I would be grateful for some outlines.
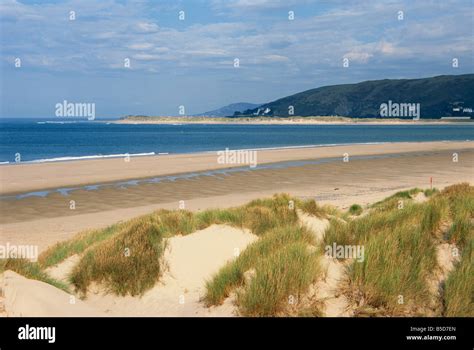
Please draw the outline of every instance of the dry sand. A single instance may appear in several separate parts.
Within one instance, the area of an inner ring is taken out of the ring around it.
[[[87,303],[111,316],[235,316],[235,307],[230,299],[220,306],[208,308],[200,301],[204,295],[205,289],[205,281],[209,279],[227,262],[235,258],[247,245],[256,240],[256,236],[246,231],[223,225],[214,225],[186,236],[177,236],[168,240],[169,245],[163,259],[168,265],[168,270],[157,285],[148,291],[141,298],[129,297],[119,297],[104,293],[100,288],[94,293],[89,293],[86,300]]]
[[[71,192],[69,196],[55,193],[43,198],[28,198],[10,201],[0,200],[0,208],[3,214],[0,220],[0,242],[38,245],[40,251],[59,241],[67,239],[82,230],[105,226],[162,208],[177,209],[180,200],[184,200],[186,209],[196,211],[210,208],[229,207],[243,204],[253,199],[284,192],[300,197],[313,198],[322,203],[329,203],[345,209],[355,202],[363,206],[382,199],[398,191],[414,187],[429,188],[432,177],[434,187],[441,188],[459,182],[474,182],[474,143],[470,142],[402,144],[394,149],[394,144],[365,146],[357,149],[359,153],[376,154],[398,150],[409,151],[400,155],[369,159],[352,159],[347,163],[340,161],[317,164],[306,164],[289,167],[252,170],[213,176],[202,175],[191,179],[181,179],[151,184],[141,184],[125,188],[113,187],[90,191],[84,189]],[[64,171],[70,166],[83,166],[89,162],[72,162],[57,164],[40,164],[45,174],[51,175],[49,166],[58,167]],[[283,150],[283,155],[289,159],[303,157],[318,158],[308,149],[304,149],[291,156],[290,150]],[[326,155],[340,155],[344,149],[340,147],[312,150],[322,152]],[[19,165],[30,168],[29,178],[34,176],[37,165]],[[118,160],[96,161],[107,168]],[[271,151],[268,159],[275,159],[282,151]],[[452,163],[453,151],[459,153],[459,162]],[[76,201],[76,210],[70,210],[70,200]],[[194,155],[198,159],[210,155]],[[178,162],[179,156],[171,162]],[[53,175],[51,183],[56,183]]]
[[[168,239],[164,260],[167,268],[159,283],[140,297],[122,297],[108,294],[99,286],[93,286],[84,300],[75,299],[75,304],[70,303],[70,295],[46,283],[27,279],[11,271],[7,271],[0,276],[0,285],[4,298],[3,302],[6,316],[50,316],[54,317],[67,316],[236,316],[235,307],[229,297],[221,306],[208,308],[200,301],[204,295],[206,282],[227,262],[233,259],[258,237],[247,231],[224,225],[214,225],[186,236],[178,236]],[[73,256],[60,264],[46,270],[51,276],[63,281],[67,281],[67,277],[74,266],[79,260],[79,256]]]
[[[97,316],[106,316],[104,314],[71,295],[46,283],[35,280],[28,279],[12,271],[9,270],[0,275],[0,288],[3,294],[3,302],[4,316],[11,317],[42,317],[46,316],[53,317],[67,317],[74,316],[78,317]]]
[[[135,119],[122,119],[111,122],[117,124],[127,124],[131,125],[146,124],[170,125],[183,124],[226,125],[415,125],[428,125],[463,124],[472,125],[470,121],[466,121],[461,119],[457,120],[427,119],[414,120],[412,119],[382,118],[372,119],[363,118],[331,117],[324,116],[316,117],[287,117],[283,118],[265,117],[243,118],[204,117],[190,117],[185,116],[181,117],[155,117],[143,118],[139,120]]]
[[[284,192],[303,198],[314,198],[321,203],[329,203],[345,209],[355,202],[363,206],[382,199],[398,191],[414,187],[429,188],[431,177],[437,189],[459,182],[474,182],[474,142],[433,142],[354,146],[344,146],[304,149],[267,150],[259,152],[259,164],[281,161],[310,160],[336,157],[341,159],[329,162],[296,164],[291,166],[266,168],[211,176],[204,174],[188,179],[139,184],[125,188],[114,186],[92,191],[81,189],[64,196],[58,193],[51,194],[44,198],[29,198],[0,201],[3,215],[0,219],[0,243],[39,245],[40,251],[85,229],[102,227],[138,216],[160,208],[177,209],[179,200],[184,200],[186,209],[196,211],[213,208],[241,205],[253,199]],[[169,269],[161,281],[141,298],[106,296],[99,287],[93,288],[87,299],[70,305],[69,295],[47,284],[28,280],[11,272],[4,273],[0,280],[2,287],[0,313],[11,315],[109,315],[176,316],[180,315],[231,316],[236,313],[231,298],[219,307],[207,309],[198,301],[202,298],[204,282],[234,255],[236,249],[240,250],[256,239],[252,234],[228,227],[216,225],[187,236],[171,238],[166,257]],[[186,155],[150,157],[133,159],[129,163],[116,159],[43,164],[29,164],[1,167],[3,193],[62,186],[212,169],[224,166],[217,163],[215,154]],[[324,300],[325,315],[347,315],[347,301],[341,298],[336,292],[342,282],[343,266],[329,260],[324,263],[327,278],[319,282],[317,299]],[[72,257],[58,266],[48,269],[48,273],[65,282],[68,273],[77,261],[78,257]],[[302,215],[301,219],[320,239],[327,222]],[[342,163],[342,156],[347,151],[351,157],[348,163]],[[452,162],[452,152],[459,153],[459,163]],[[70,199],[76,200],[76,210],[69,210]],[[382,157],[357,159],[362,155],[377,155]]]

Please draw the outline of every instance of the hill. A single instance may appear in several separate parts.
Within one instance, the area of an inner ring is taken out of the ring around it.
[[[456,115],[469,116],[474,117],[472,110],[474,106],[474,73],[464,75],[449,75],[418,79],[377,80],[358,83],[320,87],[302,92],[244,111],[242,115],[261,115],[285,117],[293,115],[298,116],[341,116],[362,118],[373,117],[380,117],[381,104],[385,104],[389,109],[398,104],[403,108],[408,106],[400,104],[413,104],[414,109],[418,103],[420,118],[438,118]],[[410,115],[395,115],[389,113],[388,117],[414,117]],[[293,105],[294,113],[290,113]]]
[[[243,102],[239,102],[241,103],[235,103],[210,111],[194,115],[195,116],[221,117],[232,115],[237,111],[241,112],[247,110],[254,109],[260,106],[260,104],[249,103]]]

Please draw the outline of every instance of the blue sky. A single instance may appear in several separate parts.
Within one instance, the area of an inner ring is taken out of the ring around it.
[[[269,0],[117,1],[108,0],[36,1],[0,0],[0,39],[1,117],[54,117],[55,104],[63,101],[96,103],[97,117],[120,117],[128,114],[177,115],[179,106],[185,106],[186,114],[195,114],[236,102],[268,102],[287,95],[320,86],[388,78],[413,78],[447,74],[474,73],[473,4],[472,0],[402,0],[398,1],[352,0]],[[459,67],[452,68],[453,57],[459,59]],[[179,11],[185,11],[185,20],[179,20]],[[15,58],[21,58],[21,67],[15,67]],[[343,58],[349,58],[349,67],[343,67]],[[76,20],[70,21],[70,10],[75,12]],[[294,11],[294,20],[289,20],[289,11]],[[123,67],[127,57],[131,67]],[[403,20],[399,20],[399,11],[403,11]],[[233,67],[236,57],[240,67]]]

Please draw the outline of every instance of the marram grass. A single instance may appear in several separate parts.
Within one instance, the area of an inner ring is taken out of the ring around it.
[[[364,247],[364,258],[362,262],[350,262],[348,291],[341,291],[363,303],[359,311],[363,314],[363,308],[374,310],[380,315],[425,315],[433,310],[433,293],[429,287],[429,280],[439,268],[436,256],[436,246],[444,241],[455,244],[462,257],[447,277],[442,289],[440,315],[453,316],[474,316],[473,297],[474,188],[468,184],[460,184],[441,190],[425,191],[418,189],[400,192],[365,209],[363,216],[351,217],[329,206],[321,206],[312,200],[300,200],[281,193],[270,198],[255,200],[243,206],[226,209],[215,209],[198,212],[160,210],[144,216],[112,225],[104,229],[86,231],[67,241],[59,243],[42,253],[37,263],[17,259],[0,261],[0,270],[11,269],[29,278],[34,278],[67,290],[68,286],[49,277],[43,269],[58,264],[74,254],[81,256],[71,275],[72,287],[84,295],[94,282],[119,295],[139,295],[153,287],[163,273],[163,256],[167,238],[177,235],[186,235],[214,224],[224,224],[248,229],[259,237],[236,258],[225,265],[207,281],[203,302],[207,305],[217,305],[233,294],[240,314],[251,316],[274,316],[292,314],[307,316],[321,315],[320,303],[298,304],[309,288],[322,274],[320,262],[325,245],[359,245]],[[319,218],[327,218],[331,221],[319,246],[312,233],[298,221],[298,210]],[[419,192],[424,192],[427,200],[418,204],[414,199]],[[359,214],[359,207],[353,207],[352,214]],[[289,307],[290,299],[297,302]]]

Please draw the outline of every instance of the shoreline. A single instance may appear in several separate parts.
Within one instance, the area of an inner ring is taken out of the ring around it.
[[[205,152],[132,157],[127,162],[125,157],[111,158],[87,159],[71,161],[34,163],[7,164],[0,167],[2,180],[0,191],[0,196],[20,194],[43,190],[49,190],[65,188],[72,186],[82,186],[111,183],[120,181],[137,180],[161,176],[181,174],[243,167],[247,164],[218,164],[216,151]],[[434,142],[408,142],[349,144],[340,145],[304,146],[256,149],[258,153],[258,165],[281,162],[342,157],[345,152],[350,156],[366,156],[428,151],[441,151],[450,150],[457,151],[474,149],[474,141],[436,141]]]
[[[289,167],[263,167],[254,171],[241,171],[208,176],[184,177],[169,181],[142,183],[125,187],[117,186],[100,187],[96,190],[80,189],[68,194],[56,192],[44,197],[30,197],[12,200],[0,200],[4,215],[0,223],[0,235],[4,242],[38,245],[40,251],[55,243],[69,238],[81,231],[103,227],[162,209],[179,209],[179,201],[184,201],[186,210],[194,211],[238,206],[255,199],[271,196],[276,193],[288,193],[299,198],[313,198],[322,204],[331,204],[345,210],[355,203],[363,206],[375,202],[397,192],[416,187],[425,189],[430,187],[430,179],[433,179],[433,187],[440,189],[453,184],[465,182],[474,183],[474,142],[439,143],[427,143],[389,144],[352,147],[330,147],[314,149],[267,151],[259,153],[259,160],[268,163],[307,159],[311,160],[332,157],[341,157],[341,162],[335,161],[319,163],[307,162]],[[200,155],[194,156],[174,156],[132,160],[129,164],[115,159],[60,163],[34,164],[11,167],[15,171],[8,174],[19,184],[40,186],[44,183],[52,187],[62,181],[89,180],[102,176],[111,182],[111,174],[119,176],[140,174],[150,178],[149,171],[166,173],[172,170],[176,173],[194,170],[203,172],[211,166],[218,166],[215,155]],[[347,163],[343,162],[342,154],[347,151],[351,156],[377,154],[383,157],[353,158]],[[459,162],[453,164],[452,155],[455,151],[459,156]],[[76,203],[73,211],[70,207],[70,200]],[[398,156],[383,156],[396,153]]]
[[[66,197],[60,194],[56,194],[43,198],[28,198],[8,203],[3,200],[5,216],[0,225],[0,234],[3,242],[13,242],[17,244],[37,245],[40,252],[53,244],[70,238],[80,232],[107,227],[113,224],[138,217],[162,209],[172,210],[179,209],[179,200],[185,200],[185,210],[196,212],[208,209],[228,208],[242,205],[255,199],[271,197],[274,193],[288,193],[296,197],[304,199],[314,198],[319,204],[330,204],[346,211],[354,202],[363,206],[376,202],[397,192],[417,187],[424,189],[430,188],[430,176],[435,180],[433,186],[440,190],[449,185],[465,182],[474,183],[472,172],[474,161],[474,151],[461,152],[460,161],[456,166],[452,166],[451,153],[445,152],[434,154],[418,154],[408,153],[403,157],[359,160],[348,163],[327,163],[319,165],[245,172],[222,177],[203,177],[192,180],[179,180],[167,183],[132,186],[126,189],[117,188],[105,190],[87,191],[83,190]],[[69,207],[69,199],[74,199],[77,203],[77,210],[71,211]]]
[[[167,116],[165,117],[134,117],[109,121],[108,122],[115,124],[142,125],[150,124],[165,125],[171,125],[175,124],[182,125],[192,124],[213,125],[472,125],[474,121],[467,121],[463,119],[422,119],[418,120],[408,119],[386,118],[360,118],[338,117],[290,117],[286,118],[272,117],[237,118],[215,117],[193,117],[189,116],[175,117]]]
[[[127,153],[121,154],[95,155],[72,156],[38,159],[19,162],[0,162],[0,169],[4,166],[12,166],[49,163],[60,163],[64,164],[74,162],[92,160],[119,159],[124,159],[125,157],[136,158],[145,157],[170,156],[189,155],[212,154],[221,151],[267,151],[290,150],[331,147],[346,146],[374,145],[395,144],[415,143],[438,142],[442,143],[457,142],[473,142],[474,140],[441,140],[437,141],[409,141],[377,142],[353,143],[314,144],[306,145],[295,145],[270,147],[248,148],[229,148],[204,151],[186,152],[176,153],[162,152],[158,153],[154,152],[146,152],[131,154]]]

